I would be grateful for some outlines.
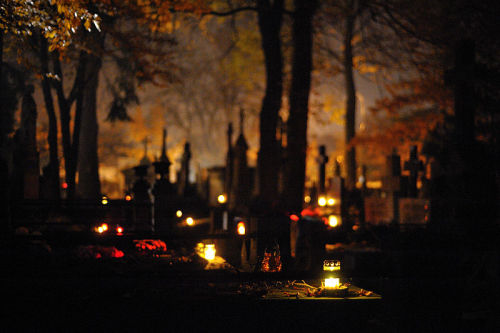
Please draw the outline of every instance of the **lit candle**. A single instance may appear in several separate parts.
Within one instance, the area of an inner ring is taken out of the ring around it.
[[[213,244],[206,244],[205,248],[204,249],[204,256],[206,260],[213,260],[215,257],[216,250],[215,249],[215,245]]]
[[[339,288],[340,284],[340,279],[338,278],[326,278],[324,282],[325,288],[328,289],[335,289]]]

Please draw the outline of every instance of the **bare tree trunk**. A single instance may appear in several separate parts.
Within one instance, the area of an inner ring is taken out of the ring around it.
[[[260,149],[258,157],[258,195],[259,199],[266,203],[271,203],[278,198],[278,184],[280,165],[281,160],[279,147],[276,138],[276,133],[279,111],[282,104],[283,82],[283,62],[282,58],[280,34],[282,22],[283,0],[277,0],[273,2],[268,0],[257,0],[258,12],[258,20],[262,43],[262,47],[265,59],[266,77],[266,89],[260,113]]]
[[[307,140],[308,105],[311,82],[313,33],[312,20],[317,4],[317,0],[295,0],[295,11],[293,17],[292,37],[294,46],[292,64],[292,80],[289,95],[290,106],[287,127],[287,161],[285,179],[285,183],[287,187],[285,191],[287,204],[291,210],[298,211],[302,209],[305,178],[305,172]]]
[[[97,200],[100,196],[100,183],[98,169],[98,134],[97,111],[97,91],[99,80],[99,73],[101,68],[102,62],[100,57],[93,54],[87,54],[86,66],[84,78],[84,87],[81,98],[81,129],[79,141],[78,160],[78,191],[81,198],[91,200]]]
[[[50,190],[49,198],[58,201],[60,200],[59,160],[58,153],[58,142],[57,138],[58,134],[57,121],[51,89],[49,80],[46,75],[49,71],[48,48],[46,39],[40,34],[40,58],[42,74],[42,87],[45,105],[49,121],[48,144],[49,142],[49,158],[48,175],[50,183],[49,184],[49,192]]]
[[[351,190],[355,188],[356,184],[356,155],[355,148],[350,145],[351,141],[355,135],[355,124],[356,102],[356,93],[353,70],[353,61],[352,40],[356,16],[355,11],[354,0],[352,0],[348,9],[348,13],[346,20],[344,46],[344,70],[346,94],[346,107],[345,130],[345,140],[346,148],[345,155],[346,173],[347,171],[346,184],[347,188]]]

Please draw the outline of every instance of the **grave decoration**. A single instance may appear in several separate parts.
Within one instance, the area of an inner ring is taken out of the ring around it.
[[[142,239],[140,240],[133,240],[136,249],[140,254],[145,255],[155,256],[159,256],[167,251],[167,247],[164,241],[156,239]]]
[[[116,258],[120,258],[124,257],[124,252],[120,250],[113,246],[91,245],[82,245],[77,248],[76,252],[76,256],[80,259],[103,259]]]
[[[278,247],[274,247],[271,251],[265,250],[261,265],[261,271],[264,272],[269,273],[280,272],[282,269],[282,265],[279,248]]]
[[[323,265],[323,269],[322,292],[317,296],[338,297],[343,297],[347,296],[348,292],[348,286],[341,285],[340,281],[341,277],[341,264],[339,260],[324,260]]]

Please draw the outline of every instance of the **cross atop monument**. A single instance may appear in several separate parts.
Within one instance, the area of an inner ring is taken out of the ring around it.
[[[152,142],[151,141],[148,137],[147,135],[142,141],[142,142],[144,146],[144,155],[141,160],[140,163],[140,165],[149,165],[150,163],[150,161],[148,157],[148,143]]]

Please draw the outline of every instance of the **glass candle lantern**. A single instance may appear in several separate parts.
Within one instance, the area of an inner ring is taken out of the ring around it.
[[[204,256],[206,260],[211,260],[215,259],[215,255],[216,251],[215,246],[214,244],[206,244],[204,248]]]

